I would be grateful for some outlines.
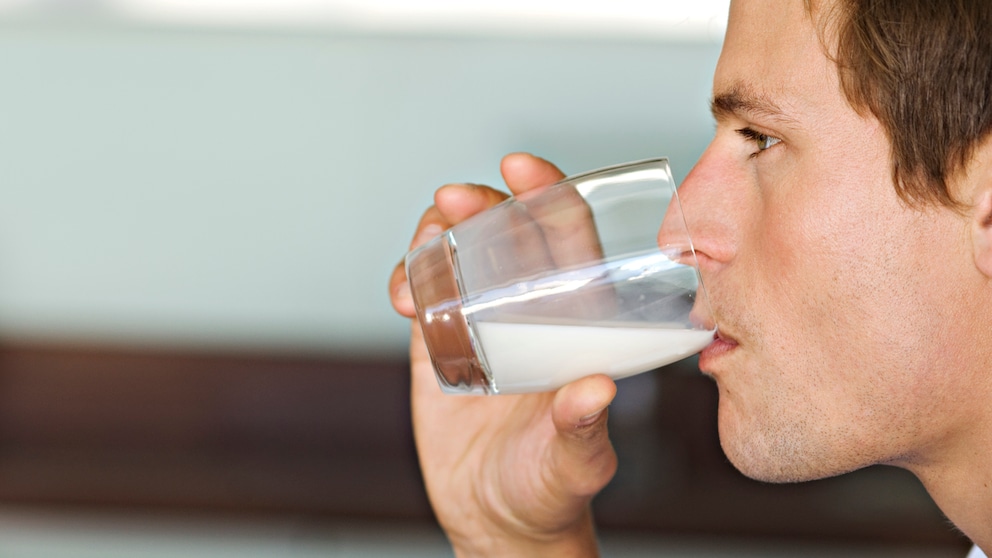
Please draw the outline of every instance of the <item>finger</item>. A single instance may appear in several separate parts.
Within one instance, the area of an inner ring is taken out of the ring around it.
[[[533,200],[528,208],[529,213],[540,226],[547,244],[551,248],[555,263],[560,267],[566,267],[583,264],[600,259],[603,255],[600,240],[591,209],[583,197],[575,189],[562,189],[553,197],[543,197],[539,200]]]
[[[401,261],[394,268],[390,277],[389,286],[390,301],[395,311],[403,316],[412,318],[415,314],[415,308],[406,274],[405,261]],[[422,215],[409,249],[412,250],[440,234],[449,226],[447,221],[433,205]]]
[[[463,274],[485,277],[489,283],[495,284],[505,280],[512,280],[535,272],[553,267],[553,261],[548,253],[539,227],[523,207],[511,206],[500,213],[497,219],[479,221],[465,240],[470,244],[481,241],[485,243],[502,236],[506,242],[510,239],[522,241],[513,252],[514,257],[502,259],[495,267],[489,252],[484,250],[469,251],[460,255],[459,264]],[[435,204],[439,212],[450,222],[460,222],[505,200],[508,194],[483,186],[464,184],[453,184],[442,187],[435,193]]]
[[[565,175],[554,165],[548,161],[527,153],[514,153],[506,156],[502,159],[500,167],[501,173],[508,187],[515,195],[533,189],[550,185],[562,179]]]
[[[439,235],[445,230],[471,216],[506,199],[508,195],[488,187],[469,184],[451,184],[440,187],[435,193],[435,205],[428,209],[422,216],[409,249],[413,250]],[[403,261],[394,268],[389,280],[389,290],[391,302],[395,310],[403,316],[412,317],[416,314]]]
[[[553,400],[552,418],[558,434],[552,447],[552,458],[564,489],[576,495],[591,495],[596,493],[608,483],[616,471],[617,458],[609,439],[607,428],[607,408],[616,395],[616,386],[612,379],[604,375],[594,375],[571,383],[560,389]]]
[[[576,195],[560,197],[528,205],[528,217],[536,221],[546,244],[547,256],[554,265],[561,267],[584,262],[599,255],[599,245],[587,206],[580,196]],[[564,174],[553,164],[546,160],[527,153],[514,153],[505,156],[501,162],[501,173],[511,191],[518,194],[553,184],[564,178]]]
[[[537,220],[550,247],[556,264],[563,267],[600,258],[601,252],[599,240],[590,209],[578,192],[563,192],[558,196],[545,200],[541,203],[533,203],[527,208],[532,217]],[[508,186],[516,194],[558,182],[565,176],[557,167],[548,161],[527,153],[516,153],[505,156],[501,163],[501,171]]]
[[[553,267],[568,269],[597,262],[604,257],[599,235],[590,206],[576,189],[564,188],[557,190],[555,194],[533,197],[528,200],[527,213],[538,225]],[[511,189],[517,191],[523,188],[531,188],[560,181],[563,177],[561,171],[548,161],[528,154],[518,153],[504,157],[502,168],[505,178]],[[555,303],[557,309],[549,312],[559,317],[571,317],[589,319],[605,316],[614,311],[612,292],[604,292],[598,296],[584,296],[570,297],[567,304]]]
[[[440,212],[436,206],[432,206],[425,211],[420,220],[409,247],[411,251],[419,247],[442,233],[453,224]]]
[[[509,195],[486,186],[470,184],[449,184],[438,189],[435,193],[434,198],[435,206],[443,217],[452,225],[456,224],[476,214],[505,200]]]
[[[481,211],[499,203],[507,198],[506,194],[485,186],[469,184],[449,184],[437,190],[434,197],[435,205],[426,211],[422,217],[410,246],[411,250],[440,234],[446,229]],[[518,153],[505,156],[501,163],[501,171],[511,190],[520,192],[554,183],[563,176],[560,170],[548,161],[525,153]],[[389,290],[392,305],[397,312],[408,317],[413,317],[415,312],[404,265],[401,263],[394,268],[389,281]]]
[[[413,318],[416,312],[409,284],[406,274],[405,263],[401,262],[394,268],[389,281],[389,290],[391,303],[395,311],[404,317]]]

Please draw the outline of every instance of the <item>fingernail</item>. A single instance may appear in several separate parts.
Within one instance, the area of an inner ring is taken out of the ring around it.
[[[580,418],[576,426],[578,428],[586,427],[596,422],[606,409],[607,408],[603,408],[593,413],[587,415]]]

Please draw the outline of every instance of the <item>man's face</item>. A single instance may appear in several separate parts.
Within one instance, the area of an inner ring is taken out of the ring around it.
[[[722,446],[735,465],[751,477],[774,481],[795,481],[837,474],[878,462],[911,465],[951,438],[957,419],[954,402],[964,396],[965,383],[949,372],[966,368],[962,347],[977,341],[966,326],[975,311],[964,294],[977,281],[964,218],[945,208],[911,208],[899,199],[892,183],[889,140],[873,116],[856,114],[841,93],[835,64],[824,54],[833,32],[817,33],[818,14],[830,9],[823,5],[811,18],[800,0],[748,0],[733,2],[728,30],[714,79],[714,108],[717,124],[714,140],[679,190],[721,337],[701,354],[700,367],[716,380],[720,393],[719,424]]]

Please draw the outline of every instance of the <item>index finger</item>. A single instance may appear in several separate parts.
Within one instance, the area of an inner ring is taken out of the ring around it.
[[[577,192],[573,195],[563,195],[545,206],[535,205],[529,208],[532,217],[540,227],[554,262],[559,267],[581,264],[601,258],[602,253],[591,211],[583,198]],[[548,161],[527,153],[516,153],[505,156],[501,163],[501,172],[508,187],[516,195],[558,182],[565,177],[564,173]]]
[[[565,174],[553,164],[546,160],[528,153],[514,153],[506,156],[501,161],[500,170],[506,185],[514,195],[553,184],[564,178]]]

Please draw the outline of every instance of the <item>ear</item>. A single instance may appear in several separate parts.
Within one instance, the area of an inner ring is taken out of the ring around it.
[[[987,185],[977,197],[973,218],[973,235],[976,266],[987,277],[992,278],[992,185]]]

